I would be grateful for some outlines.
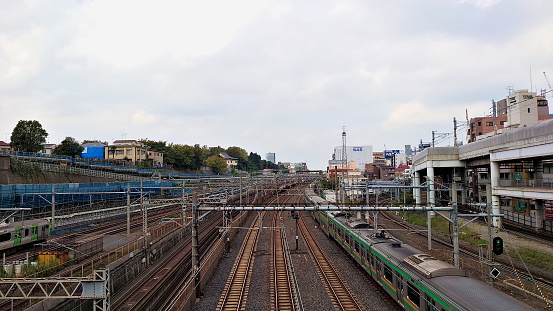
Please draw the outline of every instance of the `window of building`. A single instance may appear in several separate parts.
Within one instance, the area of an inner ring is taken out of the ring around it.
[[[478,121],[477,125],[480,126],[481,126],[481,121]]]
[[[527,108],[528,112],[529,114],[530,112],[530,108]]]
[[[500,173],[500,179],[504,180],[508,180],[510,176],[510,173]]]
[[[116,154],[119,155],[123,155],[124,153],[124,151],[122,150],[116,150]]]
[[[487,121],[486,124],[486,126],[493,126],[493,122],[491,121]]]
[[[544,171],[542,172],[547,173],[553,173],[553,164],[544,164],[543,169]]]
[[[132,149],[127,149],[126,152],[127,155],[132,155]]]
[[[503,124],[507,121],[500,121],[500,125],[505,125]]]

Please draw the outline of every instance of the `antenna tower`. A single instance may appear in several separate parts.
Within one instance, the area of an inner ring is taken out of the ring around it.
[[[346,127],[344,126],[342,126],[343,130],[342,135],[342,154],[341,158],[342,162],[342,167],[344,170],[347,166],[347,159],[346,140]]]
[[[543,71],[543,74],[548,85],[550,91],[551,89],[552,91],[552,88],[548,78],[545,71],[544,73]]]

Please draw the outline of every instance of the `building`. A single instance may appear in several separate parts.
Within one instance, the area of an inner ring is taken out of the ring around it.
[[[371,145],[367,145],[363,146],[346,146],[346,155],[349,168],[353,166],[353,169],[364,169],[365,165],[373,162],[373,149]],[[329,161],[329,167],[338,166],[342,166],[342,146],[336,146],[332,156],[332,160]],[[353,165],[351,164],[353,161]]]
[[[276,157],[275,153],[269,152],[267,153],[266,154],[265,160],[273,163],[276,164]]]
[[[494,126],[494,116],[489,116],[472,118],[469,123],[469,127],[467,131],[467,142],[471,143],[485,138],[516,129],[535,125],[546,120],[552,119],[553,115],[549,115],[548,101],[542,96],[538,96],[537,93],[526,90],[519,90],[510,93],[506,98],[496,103],[496,123]]]
[[[3,142],[5,141],[0,141],[0,151],[10,151],[11,149],[11,148],[10,144]]]
[[[104,149],[104,153],[105,159],[110,160],[128,160],[134,163],[140,162],[148,159],[148,151],[146,147],[141,143],[135,140],[117,140],[113,142],[113,144],[108,146]]]
[[[373,152],[373,159],[371,163],[373,163],[377,165],[378,166],[383,166],[387,165],[387,162],[383,152]]]
[[[218,155],[226,161],[227,167],[232,168],[232,167],[236,167],[238,164],[238,159],[233,157],[232,157],[225,152],[222,152]]]
[[[283,166],[284,168],[289,170],[290,173],[295,173],[298,171],[306,171],[307,169],[307,164],[304,162],[278,162],[279,167],[280,166]]]
[[[481,117],[471,118],[467,134],[467,141],[468,143],[491,136],[493,136],[495,132],[500,133],[504,129],[504,125],[508,119],[506,114],[496,118],[497,122],[497,127],[494,127],[494,117]]]
[[[105,159],[105,150],[104,150],[106,146],[104,144],[97,142],[93,142],[91,143],[87,143],[82,145],[83,149],[81,156],[83,159],[98,159],[102,160]]]
[[[43,146],[43,150],[40,151],[40,153],[49,155],[53,154],[53,150],[55,149],[56,145],[57,144],[44,144]]]
[[[369,180],[379,180],[380,178],[380,166],[375,163],[370,163],[365,165],[365,177]]]
[[[149,149],[147,150],[148,154],[148,157],[152,162],[153,167],[156,168],[160,168],[164,167],[164,154],[161,152],[157,151],[153,149]]]

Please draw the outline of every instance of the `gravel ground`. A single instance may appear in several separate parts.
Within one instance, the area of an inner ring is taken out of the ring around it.
[[[355,296],[364,308],[364,310],[377,310],[381,311],[390,310],[402,310],[396,302],[392,299],[371,279],[368,276],[340,247],[326,236],[323,231],[319,228],[317,223],[310,217],[303,217],[308,225],[315,229],[312,231],[318,240],[325,253],[333,262],[334,267],[340,271],[342,279],[347,280],[349,287],[353,292]],[[306,308],[306,310],[318,310],[316,309]]]
[[[203,295],[197,302],[191,310],[200,311],[215,310],[218,302],[223,290],[232,267],[247,231],[240,229],[234,229],[239,231],[231,242],[229,251],[222,257],[216,270],[216,271],[206,286],[203,291]],[[249,219],[245,222],[244,227],[248,227],[252,221],[253,217],[250,215]]]
[[[328,255],[347,281],[354,293],[366,310],[401,310],[398,305],[381,290],[337,245],[326,237],[311,217],[305,217],[306,223],[310,226],[324,249],[328,251]],[[329,311],[334,310],[331,300],[327,294],[317,273],[316,268],[310,256],[307,252],[302,237],[298,241],[298,250],[296,250],[295,231],[295,221],[290,217],[290,213],[284,212],[282,216],[286,230],[287,239],[304,310],[312,310]],[[246,310],[271,310],[270,287],[271,247],[269,230],[263,230],[259,239],[255,255],[253,272],[246,306]],[[203,292],[203,296],[192,309],[196,311],[215,310],[219,299],[245,234],[245,230],[241,230],[231,244],[231,249],[222,259],[218,266],[217,270]],[[264,226],[270,226],[270,213],[264,218]]]

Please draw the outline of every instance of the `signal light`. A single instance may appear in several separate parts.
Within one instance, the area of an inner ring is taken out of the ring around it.
[[[492,249],[493,253],[497,255],[501,255],[503,252],[503,241],[501,237],[495,237],[493,240],[492,245]]]

